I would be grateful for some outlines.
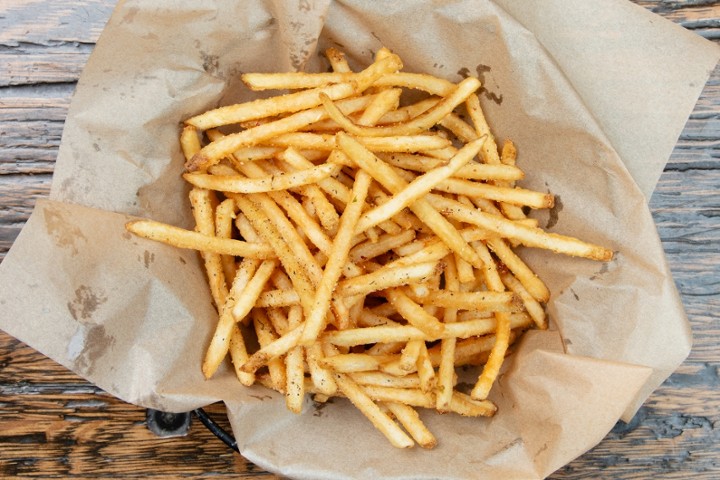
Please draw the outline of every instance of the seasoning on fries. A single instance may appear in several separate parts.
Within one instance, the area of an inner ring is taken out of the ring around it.
[[[493,416],[497,409],[488,397],[511,345],[528,328],[547,329],[544,305],[551,295],[544,283],[512,249],[517,244],[607,262],[613,251],[566,235],[544,232],[524,211],[553,207],[553,195],[514,186],[523,176],[512,141],[498,147],[478,101],[479,80],[471,77],[456,84],[428,75],[402,72],[402,60],[387,49],[380,49],[373,64],[358,73],[351,71],[342,53],[332,48],[327,53],[332,73],[247,73],[242,79],[252,90],[283,89],[292,93],[211,110],[186,120],[180,136],[196,227],[194,232],[148,220],[129,222],[126,228],[138,236],[201,252],[219,319],[201,370],[210,379],[229,355],[242,385],[260,383],[285,395],[288,409],[300,413],[306,393],[323,402],[336,395],[348,398],[394,446],[433,448],[438,442],[422,422],[418,407],[470,416]],[[458,366],[479,365],[477,381],[469,394],[456,389]],[[426,92],[427,98],[401,107],[401,94],[408,89]]]

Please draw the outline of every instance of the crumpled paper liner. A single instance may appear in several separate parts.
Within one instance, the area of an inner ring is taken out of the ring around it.
[[[541,2],[479,1],[434,2],[219,1],[197,5],[165,0],[149,4],[137,1],[120,2],[84,71],[68,115],[49,201],[41,201],[0,268],[0,327],[121,399],[144,406],[171,411],[182,411],[224,400],[242,455],[268,470],[299,478],[542,478],[598,443],[620,417],[629,419],[644,400],[686,358],[692,339],[646,201],[719,54],[715,46],[627,2]],[[528,175],[521,185],[557,194],[556,208],[534,214],[546,228],[612,247],[618,254],[607,265],[524,248],[520,253],[554,292],[548,307],[552,330],[528,332],[509,359],[490,397],[500,408],[491,420],[421,412],[440,443],[434,451],[392,449],[354,407],[342,399],[320,406],[308,400],[301,416],[286,411],[283,398],[260,387],[242,388],[226,364],[210,382],[203,379],[199,366],[217,320],[197,254],[133,237],[123,230],[130,216],[148,217],[186,227],[192,227],[177,137],[181,120],[214,106],[254,98],[238,81],[241,71],[322,70],[328,67],[317,53],[332,45],[343,49],[356,69],[368,64],[382,45],[401,55],[407,71],[428,72],[456,81],[471,73],[483,81],[481,100],[496,137],[513,139],[519,150],[519,164]]]

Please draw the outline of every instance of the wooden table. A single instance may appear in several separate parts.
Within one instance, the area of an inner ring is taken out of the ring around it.
[[[710,79],[674,151],[650,203],[670,265],[695,334],[695,345],[689,359],[654,393],[629,424],[619,423],[600,445],[554,474],[555,479],[590,478],[720,479],[720,332],[718,325],[720,302],[720,188],[720,67]],[[273,477],[229,450],[196,420],[185,437],[159,438],[147,428],[145,409],[121,402],[0,331],[0,477],[143,477],[225,477],[266,478]],[[32,0],[1,0],[0,9],[0,261],[10,247],[38,199],[48,195],[63,124],[75,84],[115,3],[111,0],[58,0],[40,3]],[[713,41],[720,42],[720,2],[697,0],[635,2]],[[213,406],[208,409],[223,424],[223,407]]]

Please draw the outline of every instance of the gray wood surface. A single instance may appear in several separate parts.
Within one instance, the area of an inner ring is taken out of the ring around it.
[[[694,348],[688,360],[653,394],[630,424],[619,423],[602,443],[552,476],[557,479],[602,478],[625,479],[720,478],[720,332],[718,322],[720,307],[720,183],[720,67],[712,75],[681,136],[650,203],[672,272],[694,330]],[[0,331],[0,476],[97,478],[99,472],[108,477],[273,477],[230,451],[196,421],[186,437],[165,439],[154,436],[145,426],[145,410],[121,402]],[[111,0],[56,0],[48,3],[31,0],[0,0],[0,261],[10,247],[28,217],[37,198],[47,197],[64,120],[76,82],[115,3]],[[713,41],[720,42],[720,3],[700,0],[660,1],[635,2]],[[209,410],[222,420],[222,408],[216,405]]]

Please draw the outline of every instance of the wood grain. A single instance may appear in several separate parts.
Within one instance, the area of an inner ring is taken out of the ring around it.
[[[713,74],[683,132],[650,203],[670,266],[694,331],[694,348],[688,360],[655,392],[629,424],[619,423],[598,446],[554,474],[553,479],[611,478],[616,479],[713,479],[720,478],[720,354],[717,347],[720,339],[720,196],[716,195],[720,186],[720,67]],[[144,409],[123,403],[13,338],[0,331],[0,477],[81,478],[129,478],[190,477],[275,478],[231,451],[195,420],[186,437],[158,438],[147,429]],[[47,197],[64,121],[76,81],[116,2],[109,0],[2,0],[0,8],[0,261],[30,214],[37,198]],[[720,42],[720,2],[700,0],[670,1],[638,1],[634,2],[716,42]],[[215,419],[227,425],[221,404],[208,408]]]

